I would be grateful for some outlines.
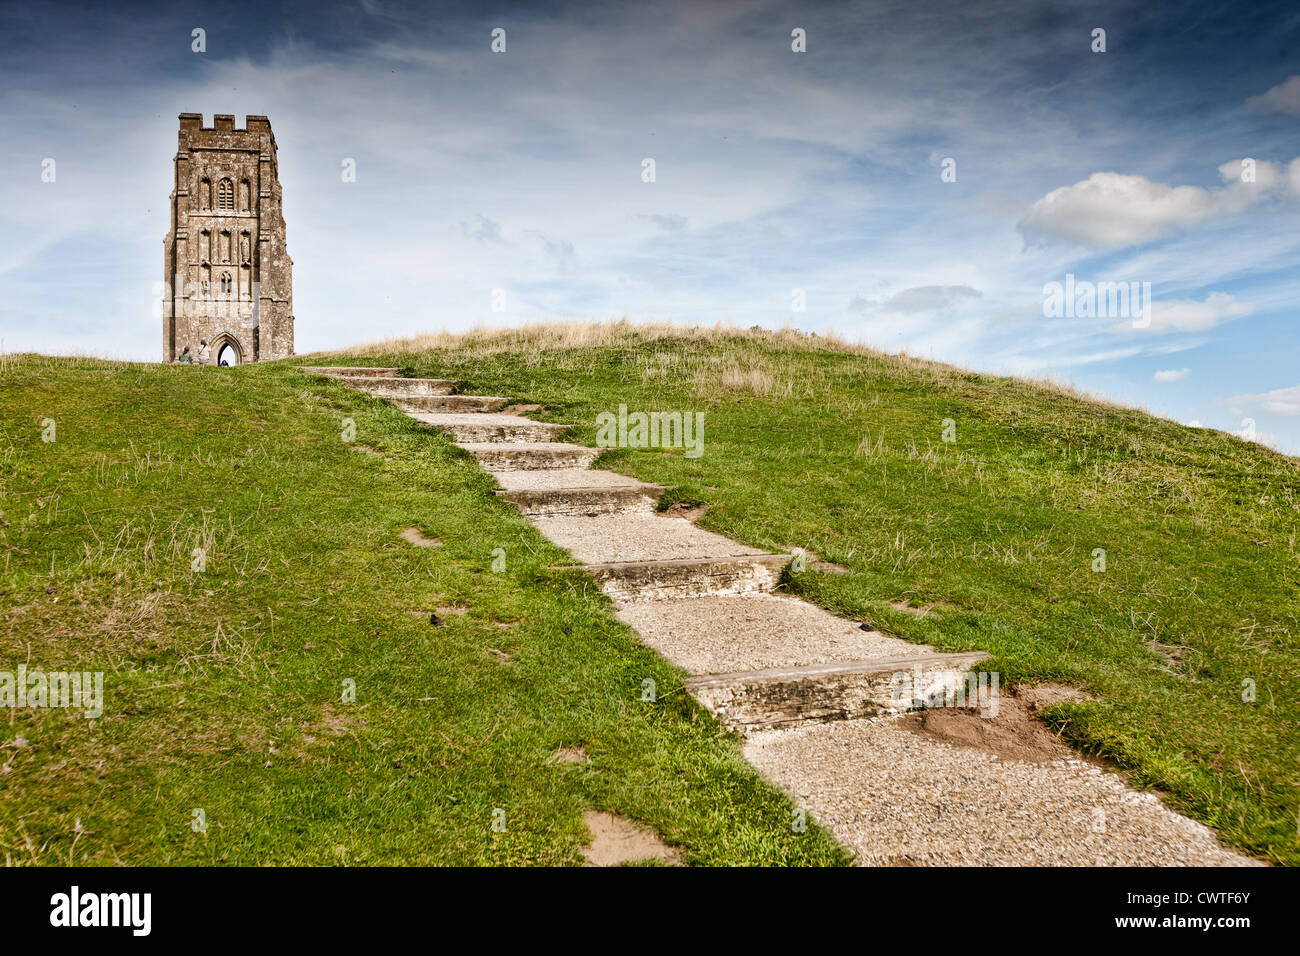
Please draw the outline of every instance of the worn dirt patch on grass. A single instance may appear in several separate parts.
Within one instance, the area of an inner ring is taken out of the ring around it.
[[[894,601],[889,605],[895,610],[915,615],[919,617],[924,617],[937,605],[933,602],[922,606],[915,606],[907,601]]]
[[[657,834],[626,819],[606,812],[588,811],[584,813],[584,820],[591,834],[590,844],[582,850],[588,866],[604,867],[648,860],[660,860],[672,865],[682,865],[681,855],[676,850],[668,846]]]
[[[1061,703],[1095,701],[1095,697],[1074,687],[1060,684],[1047,683],[1029,687],[1021,687],[1016,690],[1015,697],[1026,705],[1030,712],[1036,712]]]
[[[1164,658],[1170,666],[1164,666],[1159,668],[1169,673],[1178,674],[1184,663],[1184,657],[1194,649],[1183,645],[1169,645],[1152,638],[1145,641],[1147,647]]]
[[[577,747],[564,747],[555,752],[548,762],[569,764],[584,763],[589,759],[584,747],[579,746]]]
[[[655,513],[662,517],[677,518],[685,519],[692,522],[697,520],[709,510],[710,505],[692,505],[687,502],[677,502],[663,510]]]
[[[1004,759],[1041,763],[1070,759],[1084,759],[1034,717],[1033,713],[1052,704],[1079,697],[1066,697],[1060,692],[1073,690],[1054,685],[1031,688],[1028,696],[1005,694],[999,696],[996,716],[982,717],[976,708],[932,708],[909,714],[900,719],[898,727],[917,734],[957,746],[971,747]]]
[[[442,542],[439,538],[431,538],[424,535],[418,527],[413,526],[405,529],[401,532],[401,537],[408,542],[419,547],[430,547],[441,546]]]
[[[355,715],[341,711],[332,704],[327,704],[322,711],[321,719],[309,727],[316,734],[328,734],[338,737],[351,733],[358,726],[364,726],[364,722]]]

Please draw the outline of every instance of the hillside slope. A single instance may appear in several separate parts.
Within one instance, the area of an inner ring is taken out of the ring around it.
[[[103,672],[102,715],[88,720],[84,708],[16,707],[0,718],[0,858],[12,864],[577,864],[588,836],[584,811],[608,811],[652,826],[691,864],[838,864],[848,857],[817,825],[795,833],[789,799],[757,777],[731,740],[681,689],[681,674],[636,640],[583,572],[557,569],[567,558],[491,492],[493,482],[442,435],[428,431],[389,405],[282,364],[220,369],[10,356],[0,370],[0,679],[19,670]],[[642,700],[647,679],[659,688],[655,700]]]
[[[1295,535],[1300,512],[1298,461],[1218,432],[1193,429],[1045,386],[881,354],[806,335],[621,326],[547,327],[386,343],[348,352],[358,360],[402,367],[410,374],[458,378],[467,390],[541,405],[540,418],[579,423],[572,440],[595,445],[600,413],[673,411],[705,413],[703,455],[689,458],[681,449],[610,449],[599,464],[674,489],[666,500],[709,506],[699,524],[765,549],[809,548],[848,572],[799,574],[790,589],[832,610],[944,650],[986,650],[1008,683],[1072,683],[1097,699],[1048,709],[1044,717],[1079,748],[1115,762],[1137,785],[1159,789],[1171,805],[1219,829],[1226,839],[1267,859],[1300,861],[1296,714],[1300,675],[1297,633],[1300,587]]]
[[[0,851],[15,862],[168,863],[578,863],[584,808],[608,810],[651,824],[695,863],[844,863],[844,855],[820,829],[791,833],[789,800],[757,779],[730,738],[681,691],[681,677],[612,617],[606,599],[510,507],[491,497],[492,483],[464,453],[383,403],[281,364],[217,370],[24,357],[0,370],[0,539],[5,547],[0,671],[18,665],[106,671],[105,717],[92,721],[62,710],[17,710],[0,736]],[[600,413],[671,411],[704,413],[703,450],[610,448],[599,464],[671,488],[663,502],[709,506],[697,523],[766,550],[804,547],[847,570],[796,574],[786,587],[827,609],[946,651],[988,650],[1004,684],[1072,683],[1096,699],[1045,710],[1048,724],[1243,849],[1275,862],[1300,863],[1297,745],[1300,471],[1295,460],[1216,432],[1195,430],[1051,388],[858,349],[806,335],[620,326],[567,326],[400,341],[296,361],[398,365],[408,374],[459,379],[465,390],[539,405],[534,418],[578,423],[571,440],[595,445]],[[399,537],[412,526],[441,544],[416,548]],[[554,760],[565,747],[585,747],[587,763]],[[660,687],[656,703],[639,700],[645,676]],[[344,680],[356,681],[356,702],[339,700]],[[56,422],[56,441],[42,442],[45,419]],[[505,571],[491,571],[495,548],[505,551]]]

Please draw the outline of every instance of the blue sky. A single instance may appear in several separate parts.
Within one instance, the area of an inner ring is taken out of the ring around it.
[[[178,112],[267,114],[278,139],[300,352],[425,331],[562,319],[619,319],[800,327],[982,370],[1051,378],[1185,422],[1236,431],[1250,417],[1260,440],[1300,454],[1300,7],[1293,3],[1152,5],[1136,3],[755,3],[454,5],[369,1],[339,4],[0,4],[0,334],[4,348],[156,360],[162,347],[157,305]],[[1070,274],[1087,281],[1150,282],[1153,305],[1148,329],[1114,318],[1044,317],[1044,286]],[[506,52],[490,51],[492,28],[506,29]],[[207,52],[191,52],[193,28],[206,30]],[[791,51],[792,29],[806,30],[807,52]],[[1106,30],[1106,53],[1092,52],[1094,28]],[[55,182],[41,181],[44,159],[56,160]],[[1242,182],[1242,159],[1255,160],[1254,182]],[[643,159],[655,160],[655,182],[642,181]],[[343,160],[356,161],[356,182],[341,178]],[[493,312],[492,290],[505,290],[505,311]],[[944,159],[955,160],[956,181],[943,182]]]

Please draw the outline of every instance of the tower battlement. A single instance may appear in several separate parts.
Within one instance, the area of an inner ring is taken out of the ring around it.
[[[293,354],[292,261],[287,253],[275,138],[267,116],[246,115],[244,129],[236,128],[234,114],[214,114],[212,126],[204,126],[202,113],[181,113],[179,125],[170,228],[164,242],[163,351],[165,361],[175,361],[186,347],[196,356],[205,340],[214,365],[224,356],[232,364],[282,358]]]
[[[196,113],[181,113],[179,117],[179,137],[182,143],[187,141],[187,134],[198,133],[241,133],[258,137],[268,134],[274,144],[274,137],[268,117],[261,115],[249,114],[245,116],[245,125],[241,127],[235,126],[235,114],[214,114],[212,126],[203,126],[203,115]]]

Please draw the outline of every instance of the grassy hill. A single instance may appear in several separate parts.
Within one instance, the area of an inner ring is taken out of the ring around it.
[[[694,863],[838,863],[844,858],[820,829],[791,833],[788,802],[752,775],[727,736],[680,691],[680,677],[615,621],[594,586],[510,508],[490,498],[491,481],[449,441],[360,393],[271,364],[223,371],[23,357],[0,374],[0,530],[6,549],[0,662],[108,671],[105,716],[94,722],[59,711],[19,711],[1,739],[0,850],[18,862],[569,862],[578,859],[583,807],[613,810],[654,825]],[[574,423],[573,440],[594,445],[601,411],[703,411],[704,454],[613,448],[599,464],[672,488],[665,501],[709,506],[699,524],[763,548],[805,547],[847,571],[793,575],[787,587],[822,606],[942,650],[988,650],[1005,683],[1070,682],[1096,699],[1053,707],[1044,717],[1080,749],[1105,757],[1234,844],[1274,862],[1300,863],[1297,746],[1300,462],[1218,432],[1195,430],[1044,385],[980,375],[802,335],[624,326],[561,326],[387,343],[314,360],[400,366],[409,374],[459,379],[465,391],[539,404],[538,418]],[[397,536],[414,524],[443,543],[416,549]],[[567,746],[585,746],[588,763],[547,762]],[[638,699],[645,675],[659,681],[658,703]],[[357,703],[339,702],[341,681],[356,680]],[[206,808],[207,833],[190,829],[192,808]],[[191,571],[192,549],[207,547],[207,570]],[[57,421],[57,442],[40,441],[44,418]],[[492,549],[505,548],[507,570],[491,572]],[[344,417],[355,420],[356,444],[341,440]],[[504,833],[490,827],[497,808],[506,809]]]
[[[696,864],[835,864],[847,857],[819,827],[794,833],[789,800],[759,779],[714,721],[681,690],[680,675],[611,616],[607,602],[584,571],[555,570],[568,559],[490,491],[494,484],[459,449],[386,404],[280,364],[229,369],[135,365],[26,356],[8,360],[0,378],[0,537],[4,550],[0,603],[0,670],[105,671],[103,716],[93,721],[69,709],[0,709],[0,861],[17,864],[561,864],[581,862],[584,809],[609,810],[652,825]],[[419,548],[400,537],[411,526],[442,544]],[[587,762],[556,760],[562,748],[584,748]],[[644,679],[657,682],[657,701],[641,700]],[[496,548],[505,549],[506,569],[491,571]],[[356,443],[344,443],[345,417],[354,420]],[[345,680],[355,684],[355,702],[344,702]],[[54,442],[41,440],[52,419]]]

